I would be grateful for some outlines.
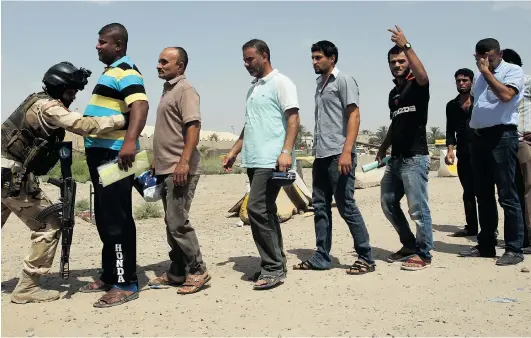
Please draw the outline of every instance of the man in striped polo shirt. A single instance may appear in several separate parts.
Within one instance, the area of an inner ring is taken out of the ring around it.
[[[89,292],[108,291],[93,306],[98,307],[110,307],[138,298],[138,283],[136,275],[136,229],[132,214],[132,191],[134,176],[128,177],[103,188],[100,183],[97,167],[116,158],[120,169],[126,170],[131,167],[139,145],[138,138],[145,125],[149,106],[141,73],[132,61],[126,54],[128,34],[124,26],[118,23],[113,23],[103,27],[99,32],[97,48],[100,61],[107,65],[94,88],[92,97],[85,111],[85,116],[110,116],[120,114],[129,114],[129,126],[127,130],[114,131],[101,135],[90,135],[85,138],[85,151],[92,182],[95,192],[95,215],[98,232],[103,243],[102,258],[102,274],[99,279],[80,288],[80,292]]]

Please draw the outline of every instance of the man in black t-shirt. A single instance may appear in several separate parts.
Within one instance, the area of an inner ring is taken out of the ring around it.
[[[432,257],[430,251],[433,246],[432,221],[429,207],[427,186],[430,162],[426,136],[426,127],[428,112],[428,105],[430,97],[428,76],[421,62],[413,50],[400,27],[396,26],[396,30],[388,29],[393,35],[391,39],[396,44],[388,53],[388,61],[391,72],[394,77],[395,87],[390,91],[389,98],[390,117],[392,122],[385,139],[378,152],[376,159],[381,164],[388,148],[392,146],[391,157],[387,163],[386,170],[381,182],[381,204],[384,213],[398,233],[403,248],[389,256],[388,262],[403,261],[402,270],[420,270],[430,266]],[[417,230],[417,237],[412,233],[407,220],[400,206],[400,200],[406,195],[411,219],[415,222]]]
[[[463,189],[463,201],[465,213],[466,223],[463,230],[456,231],[452,236],[459,237],[474,236],[478,234],[478,219],[476,201],[476,197],[474,192],[473,175],[470,153],[470,145],[469,141],[471,132],[469,125],[473,103],[473,98],[470,94],[474,75],[473,71],[467,68],[457,69],[454,75],[458,94],[455,98],[449,101],[446,106],[446,143],[448,151],[444,160],[447,165],[452,165],[455,160],[457,151],[457,170],[459,179]]]

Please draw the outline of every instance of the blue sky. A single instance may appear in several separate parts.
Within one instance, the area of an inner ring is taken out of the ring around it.
[[[241,46],[251,38],[260,38],[267,42],[271,50],[272,65],[291,78],[297,86],[302,124],[313,131],[315,78],[310,57],[310,44],[324,38],[333,42],[339,47],[338,69],[354,76],[360,87],[361,129],[375,130],[380,125],[389,125],[387,99],[392,84],[385,53],[393,46],[387,28],[400,25],[425,66],[431,81],[431,95],[428,126],[445,127],[445,103],[456,95],[453,73],[463,66],[477,71],[473,56],[475,43],[483,37],[496,37],[504,48],[513,48],[521,55],[526,73],[531,73],[531,46],[528,33],[531,28],[531,2],[414,2],[298,2],[120,2],[98,1],[76,2],[1,2],[2,72],[2,122],[30,92],[40,90],[43,73],[52,65],[61,61],[68,61],[91,70],[93,74],[84,91],[79,93],[72,107],[83,111],[98,77],[104,66],[98,59],[95,48],[98,30],[107,23],[120,22],[129,30],[128,55],[136,62],[144,77],[150,104],[148,124],[154,125],[157,107],[163,84],[155,69],[159,53],[165,46],[182,46],[188,51],[190,59],[186,76],[200,93],[204,129],[239,133],[243,125],[245,96],[252,79],[243,66]]]

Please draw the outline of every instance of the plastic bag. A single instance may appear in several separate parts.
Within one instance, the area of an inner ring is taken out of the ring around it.
[[[157,184],[157,177],[151,174],[151,170],[147,170],[135,178],[135,187],[147,203],[148,202],[155,202],[161,199],[162,185],[161,183]]]

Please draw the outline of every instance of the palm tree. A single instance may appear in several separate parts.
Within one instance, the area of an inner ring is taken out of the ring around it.
[[[306,137],[311,137],[312,135],[312,133],[306,129],[307,128],[303,125],[300,125],[299,128],[296,138],[295,143],[295,147],[296,149],[300,149],[301,146],[305,147],[309,147],[308,146],[304,140],[303,138]]]
[[[444,133],[440,131],[440,128],[438,127],[430,127],[430,131],[427,136],[427,140],[429,144],[434,144],[436,140],[440,139],[444,139],[446,137]]]
[[[380,126],[377,131],[373,134],[374,136],[369,139],[369,143],[374,144],[382,144],[385,139],[386,136],[388,131],[388,127],[386,126]]]

